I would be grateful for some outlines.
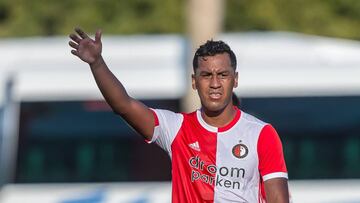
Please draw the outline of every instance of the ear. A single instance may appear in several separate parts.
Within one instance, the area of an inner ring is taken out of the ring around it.
[[[193,74],[191,75],[192,79],[192,87],[195,91],[197,88],[196,87],[195,74]]]
[[[235,81],[234,84],[234,88],[237,88],[238,86],[238,72],[235,72],[235,79],[234,77]]]

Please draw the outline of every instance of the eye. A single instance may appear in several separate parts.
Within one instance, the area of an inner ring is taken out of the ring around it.
[[[211,73],[203,72],[200,74],[201,77],[206,78],[210,78],[211,77]]]
[[[219,74],[220,78],[227,78],[229,76],[229,72],[223,72]]]

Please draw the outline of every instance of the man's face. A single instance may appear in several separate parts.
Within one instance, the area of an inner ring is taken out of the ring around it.
[[[221,111],[225,109],[231,102],[233,88],[237,87],[238,81],[238,75],[231,66],[230,57],[226,52],[222,54],[217,54],[213,56],[199,57],[198,62],[198,67],[195,71],[194,75],[192,75],[192,85],[193,89],[197,90],[201,101],[202,107],[210,111],[215,112]]]

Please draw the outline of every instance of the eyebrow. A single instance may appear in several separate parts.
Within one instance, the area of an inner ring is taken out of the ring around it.
[[[210,71],[205,71],[203,70],[198,73],[200,74],[212,74],[212,72]]]
[[[203,70],[198,73],[202,74],[206,74],[204,73],[208,74],[212,74],[212,72],[210,71]],[[216,72],[216,74],[230,73],[230,71],[228,70],[222,70],[224,71]]]
[[[226,70],[222,71],[217,73],[217,74],[230,73],[230,71],[229,70]]]

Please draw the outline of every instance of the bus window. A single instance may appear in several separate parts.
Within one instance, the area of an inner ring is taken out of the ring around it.
[[[154,144],[148,144],[127,125],[119,116],[114,114],[108,105],[102,101],[88,101],[82,102],[68,101],[66,102],[23,102],[20,106],[20,116],[19,143],[14,181],[18,183],[51,182],[82,182],[137,181],[169,181],[171,177],[170,162],[167,154]],[[144,103],[155,108],[164,108],[179,111],[179,100],[145,100]]]
[[[244,111],[257,116],[263,120],[272,124],[277,130],[283,143],[284,150],[290,179],[345,178],[360,178],[360,137],[360,96],[348,96],[346,97],[314,97],[282,98],[242,98],[241,105]]]

